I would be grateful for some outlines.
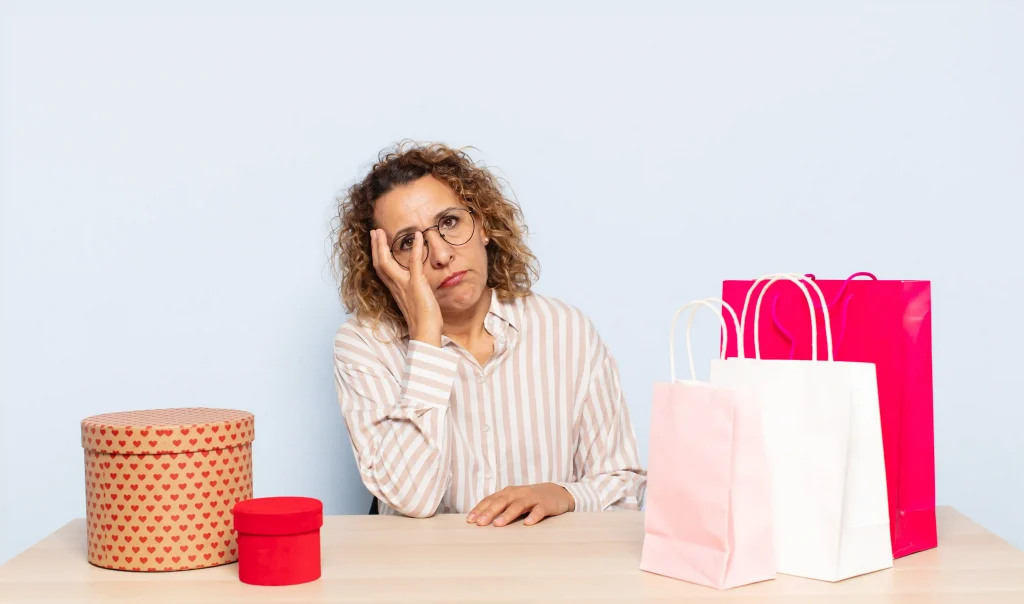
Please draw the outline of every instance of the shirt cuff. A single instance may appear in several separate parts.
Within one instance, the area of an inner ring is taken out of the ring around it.
[[[459,356],[454,352],[415,340],[410,340],[407,353],[405,382],[403,386],[405,397],[432,406],[447,407],[454,382],[457,377]]]
[[[574,512],[599,512],[603,510],[598,493],[591,485],[579,482],[554,482],[567,490],[574,500]]]

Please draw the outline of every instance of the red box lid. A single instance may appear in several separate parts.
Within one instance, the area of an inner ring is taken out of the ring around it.
[[[323,525],[323,509],[322,502],[314,498],[300,497],[265,497],[240,501],[233,508],[235,527],[239,533],[269,535],[285,535],[305,533],[317,530]]]

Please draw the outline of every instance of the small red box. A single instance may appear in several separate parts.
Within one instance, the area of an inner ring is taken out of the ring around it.
[[[233,512],[238,545],[239,578],[243,583],[268,586],[294,585],[318,580],[321,575],[321,553],[320,530],[323,524],[323,503],[317,499],[301,497],[268,497],[242,501],[235,505]]]

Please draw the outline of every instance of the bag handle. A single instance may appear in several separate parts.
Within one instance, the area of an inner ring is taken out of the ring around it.
[[[846,329],[848,307],[853,297],[852,293],[844,299],[844,293],[851,281],[859,277],[866,277],[871,280],[878,280],[873,273],[862,271],[851,274],[840,288],[834,299],[828,306],[832,308],[836,306],[840,299],[843,299],[842,311],[840,321],[840,330],[834,348],[840,348],[844,338]],[[773,297],[771,306],[772,322],[774,326],[791,345],[789,359],[795,359],[795,339],[790,332],[786,330],[777,316],[776,308],[778,299],[777,295]],[[817,279],[812,273],[805,276],[811,280]]]
[[[755,359],[760,360],[759,326],[760,310],[766,291],[776,282],[782,280],[791,281],[799,287],[807,301],[811,317],[811,335],[812,345],[811,360],[818,360],[817,345],[817,331],[815,305],[804,283],[805,280],[814,290],[822,304],[827,346],[827,361],[834,361],[831,326],[830,327],[828,310],[824,295],[814,280],[796,273],[777,273],[762,277],[754,281],[746,295],[741,320],[745,326],[751,297],[758,284],[764,281],[768,281],[759,294],[754,307],[754,335]]]
[[[696,312],[698,306],[704,306],[715,312],[719,317],[722,326],[724,342],[721,349],[720,358],[724,359],[728,341],[728,330],[724,314],[713,306],[710,302],[719,302],[722,308],[728,312],[737,328],[738,348],[738,356],[743,359],[743,343],[742,326],[733,308],[726,302],[719,298],[707,298],[688,302],[679,308],[674,315],[671,323],[669,348],[670,356],[670,375],[672,384],[676,381],[675,370],[675,335],[676,325],[679,315],[688,308],[695,307],[690,314],[686,331],[686,344],[691,380],[695,380],[695,369],[692,350],[691,331]]]

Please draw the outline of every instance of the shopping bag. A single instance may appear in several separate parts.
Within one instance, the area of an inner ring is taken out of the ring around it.
[[[825,343],[825,359],[820,360],[813,300],[799,275],[777,274],[755,280],[754,286],[767,280],[753,307],[753,323],[747,321],[753,287],[745,295],[740,324],[754,331],[752,341],[755,358],[729,358],[712,362],[710,382],[715,385],[755,390],[759,398],[772,483],[776,564],[778,572],[832,582],[893,566],[875,366],[869,363],[835,362],[827,305],[823,303]],[[802,304],[811,311],[809,323],[811,360],[764,359],[760,353],[759,329],[765,292],[779,280],[795,282],[803,296]],[[820,300],[824,297],[812,280],[808,282]]]
[[[935,489],[931,307],[931,283],[923,280],[879,280],[869,272],[858,272],[843,280],[815,280],[827,303],[835,336],[834,351],[836,360],[873,363],[876,367],[887,480],[891,542],[895,559],[936,546]],[[767,294],[765,303],[770,310],[759,325],[761,356],[768,359],[809,358],[810,332],[798,294],[792,287]],[[738,308],[752,287],[753,280],[723,282],[723,299]],[[728,355],[735,355],[738,350],[734,341],[729,341]],[[748,329],[745,333],[749,341],[752,330]]]
[[[719,589],[725,589],[775,578],[771,504],[771,487],[757,400],[747,391],[695,381],[690,332],[695,312],[700,305],[715,309],[708,299],[691,302],[679,309],[672,320],[669,352],[671,381],[655,383],[649,445],[648,482],[645,499],[645,533],[640,566],[642,570]],[[674,331],[680,313],[693,306],[687,327],[686,338],[691,380],[675,380]],[[727,305],[723,305],[736,322],[736,313]]]

